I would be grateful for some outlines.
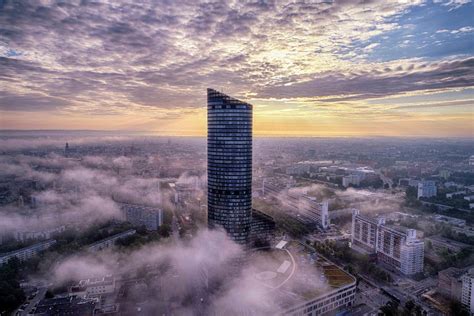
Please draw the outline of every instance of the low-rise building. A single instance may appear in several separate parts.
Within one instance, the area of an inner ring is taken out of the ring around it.
[[[66,225],[62,225],[57,227],[45,229],[37,230],[28,230],[16,231],[14,234],[14,238],[18,241],[24,242],[25,241],[32,239],[49,239],[55,235],[65,231],[66,229]]]
[[[432,248],[437,252],[448,251],[452,253],[457,253],[461,251],[463,249],[469,247],[469,245],[461,242],[455,241],[438,235],[434,235],[425,238],[425,241],[430,243]]]
[[[96,300],[87,299],[71,296],[67,296],[65,297],[53,298],[45,299],[41,300],[36,307],[33,315],[40,315],[44,316],[55,315],[65,315],[90,316],[94,315],[94,311],[96,304]]]
[[[465,190],[462,190],[453,192],[449,193],[446,193],[446,198],[451,199],[454,197],[459,196],[461,196],[467,193],[467,191]]]
[[[433,219],[437,222],[449,224],[454,226],[463,227],[466,225],[466,220],[456,218],[438,214],[433,216]]]
[[[465,196],[464,199],[470,202],[474,201],[474,195],[469,195],[471,196]]]
[[[137,230],[133,229],[131,229],[126,231],[98,241],[88,246],[88,250],[91,251],[99,251],[103,249],[108,248],[113,246],[117,240],[131,236],[135,234]]]
[[[76,296],[84,298],[91,298],[96,297],[101,295],[113,293],[115,290],[115,278],[110,275],[100,278],[93,278],[81,280],[76,284],[69,288],[69,296]]]

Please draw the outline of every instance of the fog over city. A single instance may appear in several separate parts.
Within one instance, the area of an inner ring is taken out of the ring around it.
[[[428,168],[441,169],[465,164],[461,156],[468,156],[473,141],[460,139],[454,141],[413,139],[375,138],[357,140],[314,138],[256,138],[253,156],[253,207],[271,216],[277,225],[270,238],[258,239],[256,249],[272,249],[280,241],[287,240],[286,250],[248,250],[232,241],[222,229],[208,230],[206,222],[207,184],[205,142],[203,138],[180,138],[145,136],[76,135],[70,132],[40,135],[15,132],[3,132],[1,140],[0,173],[2,251],[6,252],[53,238],[56,243],[34,257],[21,273],[26,292],[31,286],[59,298],[66,293],[73,295],[79,281],[113,277],[115,290],[107,294],[100,310],[114,306],[124,315],[134,315],[138,310],[145,314],[270,315],[284,313],[295,301],[294,296],[331,292],[336,284],[328,272],[328,256],[352,273],[368,273],[351,262],[343,264],[344,257],[339,257],[340,245],[351,234],[354,209],[361,210],[365,216],[382,216],[395,225],[413,225],[409,216],[416,216],[427,237],[436,228],[424,223],[424,213],[408,195],[411,191],[403,183],[407,170],[394,168],[409,157],[424,179]],[[138,223],[126,209],[137,206],[159,210],[162,217],[154,231],[142,217]],[[116,245],[94,246],[123,232],[128,235],[113,240]],[[327,202],[328,225],[314,220],[323,213]],[[350,183],[354,174],[364,174],[356,183]],[[471,255],[461,260],[463,265],[474,260]],[[283,271],[287,265],[286,272],[272,272],[271,268]],[[412,150],[416,147],[426,147],[424,151]],[[394,150],[400,158],[391,158]],[[308,254],[304,254],[304,247],[310,247]]]

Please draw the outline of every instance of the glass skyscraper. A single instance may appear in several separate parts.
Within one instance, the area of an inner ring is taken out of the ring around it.
[[[251,226],[252,196],[252,105],[238,100],[212,89],[207,89],[208,109],[208,221],[209,228],[223,227],[231,238],[236,242],[243,245],[248,244]]]

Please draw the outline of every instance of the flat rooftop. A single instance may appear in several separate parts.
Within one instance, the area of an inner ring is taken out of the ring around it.
[[[253,271],[255,279],[262,283],[270,291],[276,296],[282,308],[286,309],[305,302],[319,297],[341,288],[355,283],[356,281],[354,277],[341,269],[333,263],[320,256],[310,248],[297,241],[290,241],[282,248],[259,249],[252,251],[249,255],[249,263]]]

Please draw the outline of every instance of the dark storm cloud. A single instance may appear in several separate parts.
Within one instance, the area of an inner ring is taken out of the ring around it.
[[[255,92],[262,97],[314,97],[346,94],[357,95],[361,98],[440,87],[463,87],[472,85],[471,67],[463,60],[441,63],[438,70],[427,70],[420,66],[402,75],[381,64],[366,70],[368,73],[349,73],[351,62],[339,58],[343,48],[350,51],[353,41],[364,41],[375,35],[397,27],[390,19],[417,3],[401,4],[384,1],[322,1],[315,3],[300,1],[285,3],[278,1],[257,1],[229,3],[224,1],[194,2],[164,0],[137,2],[131,1],[5,1],[0,3],[0,76],[3,98],[25,110],[74,108],[89,113],[104,113],[102,102],[160,108],[201,107],[204,88],[209,86],[224,87],[237,96]],[[331,74],[327,71],[334,64],[338,66]],[[59,102],[59,98],[67,98],[67,102]],[[353,66],[359,69],[360,60]],[[33,96],[42,96],[37,101]],[[11,110],[13,106],[3,105]]]

